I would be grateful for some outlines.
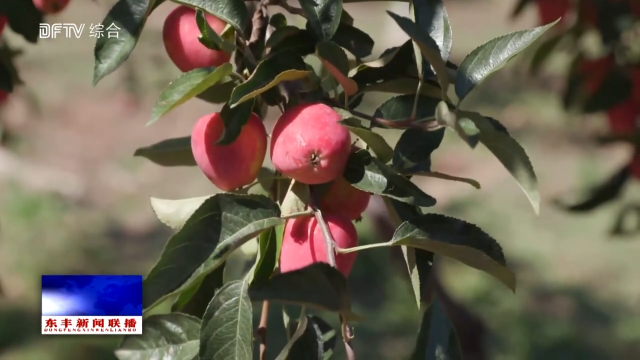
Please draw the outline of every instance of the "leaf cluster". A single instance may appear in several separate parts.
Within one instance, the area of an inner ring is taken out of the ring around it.
[[[270,108],[286,109],[301,102],[322,102],[333,107],[342,117],[342,124],[367,146],[351,155],[343,176],[353,187],[382,197],[397,228],[391,240],[344,250],[349,253],[375,247],[401,247],[419,307],[425,301],[424,286],[435,255],[450,257],[489,274],[515,291],[515,275],[508,269],[502,249],[496,240],[471,223],[427,211],[437,200],[410,181],[413,176],[428,176],[480,185],[474,181],[432,171],[431,158],[447,130],[452,130],[473,149],[480,143],[491,151],[519,183],[535,210],[540,211],[536,175],[527,154],[499,121],[463,107],[462,102],[479,84],[547,31],[553,24],[500,36],[477,47],[458,65],[449,60],[454,38],[446,9],[441,0],[410,0],[410,17],[386,12],[410,39],[371,58],[375,40],[354,25],[354,18],[344,10],[344,4],[359,0],[299,0],[296,7],[277,0],[261,0],[255,13],[243,0],[174,0],[170,2],[195,8],[200,43],[210,49],[235,53],[230,62],[216,67],[194,69],[178,77],[164,88],[151,112],[150,125],[194,97],[220,106],[225,129],[217,144],[233,144],[252,112],[263,118]],[[340,315],[342,339],[348,344],[348,322],[367,321],[353,313],[346,278],[329,264],[317,263],[293,272],[279,273],[277,266],[285,221],[294,216],[290,182],[272,169],[264,168],[257,183],[237,191],[196,198],[173,200],[152,198],[152,207],[161,221],[176,230],[144,281],[144,315],[143,336],[126,336],[116,352],[118,359],[168,358],[175,359],[252,359],[254,345],[253,303],[265,301],[296,305],[304,309],[300,317],[292,322],[289,341],[277,359],[324,359],[331,356],[338,332],[326,320],[304,311],[323,310]],[[94,85],[120,67],[131,55],[150,15],[164,0],[118,0],[102,22],[106,28],[113,23],[120,29],[117,37],[98,37],[95,46]],[[443,356],[460,358],[455,331],[436,299],[428,304],[414,354],[430,359]],[[137,149],[135,154],[162,166],[195,166],[188,136],[180,136]],[[33,12],[31,0],[10,1],[21,6],[0,5],[0,12],[8,15],[11,28],[34,43],[41,16]],[[222,274],[229,256],[249,241],[256,241],[259,249],[256,261],[244,278],[224,283]],[[391,95],[371,115],[358,111],[362,98],[373,92]],[[270,5],[279,5],[291,14],[305,18],[305,27],[292,26]],[[214,32],[205,21],[205,13],[217,16],[229,25],[221,35]],[[381,127],[401,133],[399,141],[392,146],[380,133]],[[1,88],[11,90],[12,83],[5,67],[0,69]]]

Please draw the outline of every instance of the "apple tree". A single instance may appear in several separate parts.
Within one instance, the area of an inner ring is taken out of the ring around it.
[[[542,26],[562,17],[561,21],[539,44],[532,57],[531,70],[536,73],[554,51],[568,53],[572,59],[561,101],[569,113],[582,115],[586,122],[593,114],[605,114],[609,131],[593,138],[594,143],[603,146],[615,143],[629,143],[629,161],[596,186],[588,190],[583,199],[571,204],[558,200],[559,207],[574,213],[588,213],[621,197],[625,186],[632,180],[640,179],[640,139],[638,131],[640,110],[640,2],[633,0],[580,0],[576,1],[520,0],[514,9],[513,16],[518,16],[526,6],[535,6],[539,16],[539,21]],[[611,235],[618,236],[637,234],[638,226],[629,226],[629,221],[640,216],[640,204],[628,203],[621,206],[611,230]]]
[[[464,105],[464,100],[481,82],[554,26],[556,22],[500,36],[474,48],[458,65],[449,60],[454,35],[442,0],[416,0],[407,2],[409,17],[386,11],[408,38],[380,54],[372,55],[374,39],[354,25],[354,19],[342,6],[359,0],[299,0],[295,5],[280,0],[172,0],[177,6],[164,21],[163,40],[167,55],[183,74],[167,85],[150,111],[149,125],[161,120],[165,114],[195,98],[212,104],[212,113],[195,120],[192,132],[136,149],[135,154],[164,167],[191,166],[212,182],[212,196],[182,199],[150,199],[159,221],[176,230],[143,283],[144,335],[125,337],[115,354],[120,359],[252,359],[255,353],[265,359],[266,330],[276,319],[267,316],[269,307],[284,304],[300,313],[284,312],[290,331],[277,359],[328,359],[340,341],[349,359],[355,359],[358,348],[353,348],[354,326],[367,327],[367,314],[356,314],[351,307],[348,278],[358,252],[373,248],[401,248],[407,264],[407,278],[413,287],[416,314],[423,317],[415,348],[406,350],[416,358],[462,358],[457,333],[437,297],[425,296],[425,283],[436,256],[452,258],[490,275],[515,292],[516,281],[498,241],[473,224],[430,211],[437,199],[410,181],[415,177],[434,177],[479,186],[476,181],[434,171],[430,163],[446,131],[452,131],[472,149],[480,145],[489,149],[518,183],[537,214],[540,204],[535,171],[525,151],[500,122]],[[118,0],[101,24],[118,26],[118,36],[97,38],[95,48],[94,85],[124,64],[133,51],[149,15],[167,0]],[[357,222],[372,196],[382,198],[397,229],[390,240],[371,244],[358,244]],[[36,23],[42,20],[30,1],[20,0],[21,8],[0,5],[13,30],[35,40]],[[225,282],[222,275],[230,255],[252,240],[260,249],[252,266],[241,279]],[[390,95],[372,114],[358,110],[365,95],[381,92]],[[274,6],[307,21],[305,27],[292,26]],[[268,111],[280,115],[269,135],[263,122]],[[381,128],[400,134],[397,143],[391,144],[380,133]],[[11,91],[13,81],[6,76],[1,81],[4,91]],[[252,320],[256,303],[262,314],[257,324]]]

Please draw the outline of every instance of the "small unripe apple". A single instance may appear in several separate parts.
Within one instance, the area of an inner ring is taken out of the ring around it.
[[[325,241],[322,230],[315,217],[307,216],[288,220],[284,230],[279,264],[281,273],[297,270],[317,262],[328,263]],[[351,221],[337,214],[324,213],[324,217],[336,245],[341,248],[350,248],[358,245],[358,235],[355,227]],[[336,267],[346,278],[350,273],[356,257],[356,252],[352,253],[335,255]]]
[[[197,68],[201,68],[215,66],[219,66],[229,61],[231,54],[221,51],[213,50],[206,47],[198,40],[201,34],[196,22],[194,9],[186,6],[179,6],[172,10],[165,20],[163,28],[163,40],[166,51],[169,57],[176,66],[183,72],[187,72]],[[211,28],[218,34],[222,33],[226,25],[224,21],[213,15],[205,13],[205,17]]]
[[[227,145],[215,145],[224,130],[223,118],[216,112],[202,117],[198,120],[193,129],[191,139],[191,144],[193,155],[198,166],[205,175],[215,186],[224,191],[232,191],[255,181],[265,158],[267,145],[267,134],[263,123],[256,114],[252,114],[235,141]]]
[[[333,181],[320,201],[320,209],[326,212],[333,213],[341,215],[350,220],[354,220],[358,219],[368,206],[372,194],[360,190],[351,185],[344,177],[340,176]]]
[[[60,12],[66,8],[70,0],[33,0],[34,5],[41,13],[46,14],[55,14]]]
[[[310,103],[297,105],[285,111],[276,122],[272,133],[270,155],[274,168],[284,175],[302,183],[313,185],[330,182],[343,174],[351,149],[351,139],[349,130],[340,124],[341,117],[333,108],[321,103]]]
[[[626,134],[634,132],[638,128],[637,124],[639,115],[638,106],[632,101],[626,101],[623,103],[615,106],[607,110],[607,117],[611,133],[616,134]]]

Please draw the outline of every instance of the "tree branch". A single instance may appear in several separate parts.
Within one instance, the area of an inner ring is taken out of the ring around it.
[[[263,302],[261,313],[261,316],[258,329],[257,328],[256,336],[258,336],[260,341],[260,351],[259,349],[260,356],[260,360],[266,360],[267,351],[267,329],[269,306],[269,301],[267,300]]]

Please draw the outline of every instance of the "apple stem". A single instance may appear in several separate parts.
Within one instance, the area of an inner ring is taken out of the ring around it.
[[[259,325],[256,334],[259,338],[260,342],[260,349],[259,347],[260,355],[260,360],[266,360],[267,351],[267,328],[269,305],[269,301],[267,300],[263,302],[261,311],[261,315]]]

